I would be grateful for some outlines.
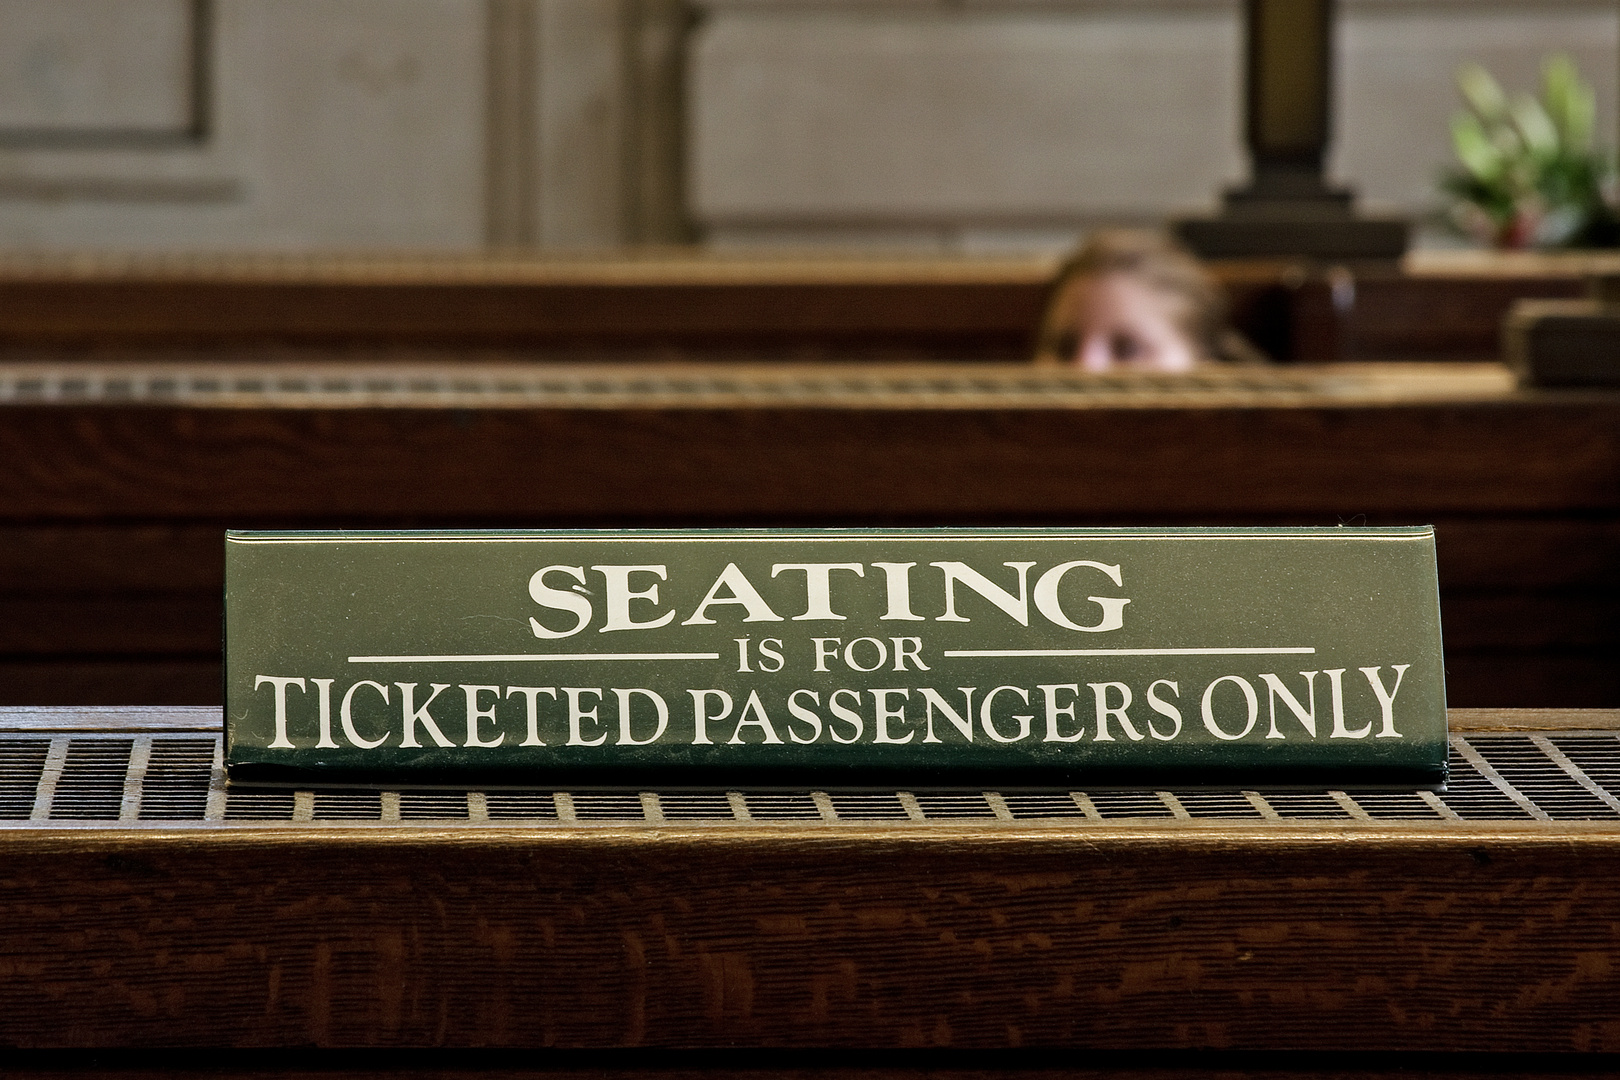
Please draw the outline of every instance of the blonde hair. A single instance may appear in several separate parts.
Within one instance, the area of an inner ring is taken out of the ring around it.
[[[1248,363],[1267,362],[1264,356],[1228,325],[1228,307],[1222,291],[1193,256],[1162,233],[1147,230],[1107,229],[1095,231],[1061,266],[1048,294],[1036,349],[1036,363],[1050,364],[1067,362],[1074,349],[1063,347],[1074,328],[1059,321],[1059,305],[1065,291],[1077,280],[1118,274],[1136,278],[1158,293],[1179,301],[1177,323],[1200,361]]]

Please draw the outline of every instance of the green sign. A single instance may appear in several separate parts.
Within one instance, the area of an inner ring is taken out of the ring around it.
[[[1447,723],[1432,529],[1197,529],[376,533],[229,533],[226,540],[226,698],[228,770],[235,781],[675,787],[763,787],[1438,786],[1445,781]]]

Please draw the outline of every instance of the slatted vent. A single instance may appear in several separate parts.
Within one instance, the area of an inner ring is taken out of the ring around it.
[[[876,794],[837,794],[829,797],[836,817],[857,820],[905,820],[912,816],[898,793],[880,793]]]
[[[1264,816],[1254,802],[1241,793],[1221,792],[1188,792],[1177,794],[1176,799],[1191,818],[1240,819],[1259,819]]]
[[[812,795],[767,793],[753,795],[744,799],[746,811],[752,819],[768,821],[819,820],[823,816]]]
[[[404,821],[468,819],[470,815],[469,802],[469,793],[464,791],[407,791],[399,794],[399,818]]]
[[[1555,743],[1549,746],[1530,740],[1492,740],[1476,740],[1474,749],[1508,784],[1533,805],[1525,808],[1529,813],[1539,810],[1554,820],[1620,820],[1620,813],[1587,785],[1581,784],[1578,766],[1572,769],[1567,754]]]
[[[276,789],[238,789],[231,792],[224,816],[226,820],[243,821],[258,821],[291,820],[295,815],[295,794],[292,790]]]
[[[1453,735],[1450,785],[1444,794],[1417,792],[1347,794],[1343,792],[1117,791],[1067,792],[560,792],[518,789],[381,791],[355,788],[308,791],[224,785],[220,739],[202,735],[82,733],[49,736],[0,731],[0,821],[84,821],[415,823],[522,822],[582,823],[1050,820],[1123,821],[1154,819],[1377,821],[1497,820],[1620,821],[1620,736],[1610,733]]]
[[[51,743],[45,739],[20,738],[0,742],[0,818],[13,819],[26,819],[31,816],[35,803],[41,778]]]
[[[1327,793],[1313,792],[1309,793],[1288,793],[1267,795],[1265,800],[1281,819],[1343,819],[1351,816],[1346,807]]]
[[[314,794],[312,818],[318,821],[376,821],[382,818],[382,793],[374,790],[332,790],[318,790]]]
[[[1616,736],[1610,735],[1569,736],[1548,740],[1591,780],[1609,792],[1620,792],[1620,753],[1616,753]]]
[[[1450,755],[1450,777],[1444,799],[1445,805],[1463,820],[1484,820],[1529,819],[1532,815],[1485,772],[1481,772],[1472,759],[1478,756],[1461,750],[1458,744],[1462,740],[1454,740]],[[1481,743],[1489,741],[1480,738]]]
[[[662,815],[668,821],[734,820],[736,815],[730,801],[725,793],[684,793],[661,794],[660,799]]]
[[[918,807],[924,817],[931,820],[950,819],[986,819],[996,817],[995,811],[982,793],[959,792],[928,793],[923,792],[915,795]]]
[[[524,367],[476,367],[449,374],[434,368],[404,372],[326,363],[319,370],[244,362],[229,366],[181,365],[135,369],[66,364],[59,367],[0,366],[0,405],[84,404],[294,407],[576,407],[627,406],[698,407],[737,402],[790,407],[892,400],[919,407],[993,403],[1017,407],[1089,402],[1116,405],[1190,395],[1259,397],[1287,401],[1318,395],[1345,395],[1377,388],[1365,375],[1349,372],[1328,376],[1283,370],[1234,369],[1149,377],[1098,375],[1065,371],[885,372],[708,371],[691,368],[676,375],[660,372]]]
[[[56,779],[49,812],[51,817],[61,819],[115,820],[120,817],[126,784],[126,776],[134,744],[132,739],[85,740],[77,738],[69,744],[61,772]]]
[[[526,791],[492,791],[486,795],[487,816],[490,821],[512,821],[557,819],[558,815],[555,797],[552,792]]]
[[[1392,793],[1388,794],[1358,794],[1353,801],[1374,820],[1432,820],[1444,816],[1436,806],[1437,800],[1429,800],[1416,793]]]
[[[139,818],[152,820],[194,820],[204,817],[213,773],[216,744],[213,739],[165,739],[152,742],[143,780],[140,785]]]
[[[1070,818],[1087,816],[1079,803],[1067,793],[1020,793],[1006,793],[1002,801],[1010,817],[1015,819],[1048,818]]]
[[[1176,816],[1171,803],[1165,799],[1161,793],[1149,792],[1093,792],[1089,800],[1103,819],[1128,818],[1163,818]],[[1019,815],[1014,816],[1043,816],[1038,813]],[[1059,816],[1076,816],[1066,811]]]
[[[607,793],[580,793],[573,796],[574,815],[577,820],[587,821],[606,820],[632,820],[644,818],[645,813],[643,804],[638,794],[633,792],[611,792]]]

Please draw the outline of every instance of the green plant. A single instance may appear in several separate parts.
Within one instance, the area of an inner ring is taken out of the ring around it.
[[[1595,95],[1568,56],[1554,56],[1544,63],[1541,97],[1526,93],[1510,97],[1484,67],[1473,63],[1458,70],[1457,81],[1468,108],[1452,119],[1452,139],[1461,168],[1448,171],[1442,179],[1442,190],[1454,197],[1451,220],[1471,235],[1502,248],[1612,246],[1620,243],[1620,215],[1611,201],[1616,170],[1611,156],[1594,145]]]

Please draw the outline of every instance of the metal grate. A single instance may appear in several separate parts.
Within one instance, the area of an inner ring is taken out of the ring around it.
[[[913,817],[921,819],[922,813],[916,807],[915,798],[908,793],[910,809],[900,793],[875,793],[871,794],[834,794],[829,797],[836,817],[849,820],[906,820]]]
[[[398,816],[401,821],[467,820],[470,816],[469,793],[464,791],[407,791],[398,793]]]
[[[32,815],[46,760],[51,745],[49,739],[19,738],[0,742],[0,819],[27,819]]]
[[[933,820],[952,819],[994,819],[997,815],[984,793],[968,792],[949,792],[929,793],[925,792],[915,794],[916,803],[924,818]]]
[[[224,819],[231,821],[284,821],[293,819],[296,805],[295,794],[292,790],[256,790],[243,789],[231,791]]]
[[[313,793],[312,820],[321,821],[375,821],[383,819],[383,801],[381,792],[367,789],[335,790],[318,790]]]
[[[1394,386],[1403,397],[1494,398],[1513,388],[1510,374],[1498,369],[1435,372],[1430,365],[1376,365],[1376,370],[1338,366],[1325,370],[1236,368],[1169,374],[1092,374],[1061,369],[1042,370],[1005,364],[877,367],[686,364],[677,369],[641,364],[464,364],[398,363],[365,366],[335,360],[308,364],[265,363],[244,357],[227,363],[103,364],[73,362],[0,365],[0,407],[98,404],[202,407],[313,408],[701,408],[741,405],[799,408],[883,405],[910,408],[1115,408],[1252,403],[1301,404],[1323,400],[1385,400]]]
[[[1165,798],[1162,792],[1099,792],[1091,794],[1090,801],[1100,817],[1105,819],[1164,818],[1177,816],[1175,804]]]
[[[1012,819],[1070,818],[1082,818],[1088,816],[1080,804],[1068,793],[1041,793],[1020,792],[1005,794],[1001,800]]]
[[[605,793],[576,793],[572,797],[575,820],[584,821],[612,821],[641,820],[646,818],[645,808],[639,795],[633,792],[609,792]]]
[[[1266,817],[1254,800],[1240,792],[1178,792],[1173,795],[1190,817],[1200,819],[1260,819]]]
[[[1357,794],[1353,801],[1374,820],[1433,820],[1447,817],[1440,808],[1438,797],[1426,798],[1418,793],[1391,793],[1387,794]]]
[[[1298,819],[1310,820],[1333,819],[1344,819],[1352,816],[1344,805],[1334,798],[1332,794],[1323,792],[1266,794],[1262,799],[1280,818],[1289,820]]]
[[[550,792],[528,791],[491,791],[485,795],[487,819],[497,821],[555,820],[559,817],[554,795]]]
[[[1098,823],[1177,819],[1284,822],[1518,821],[1620,821],[1620,732],[1452,735],[1451,781],[1446,793],[1398,792],[1069,791],[675,792],[414,789],[395,792],[361,788],[302,790],[280,787],[232,787],[225,783],[219,737],[161,732],[131,734],[127,732],[0,732],[0,825],[84,822],[395,824],[462,826],[484,822],[561,825],[774,822],[982,822],[1067,821]]]
[[[735,820],[737,816],[726,793],[704,792],[663,793],[659,797],[661,811],[665,820],[676,821]]]
[[[120,815],[134,744],[133,738],[99,740],[75,739],[68,744],[60,773],[56,776],[49,802],[49,817],[63,819],[116,820]],[[44,779],[51,779],[48,767]]]
[[[1481,771],[1478,765],[1482,762],[1465,739],[1453,737],[1450,757],[1450,776],[1443,802],[1456,816],[1464,820],[1496,820],[1529,819],[1535,816],[1526,810],[1524,802],[1515,799],[1502,782],[1493,781],[1492,770]],[[1479,739],[1482,744],[1491,740]]]
[[[177,739],[151,741],[145,772],[140,784],[138,817],[152,820],[194,820],[205,816],[215,763],[216,743],[210,739]]]
[[[734,807],[740,807],[743,812],[736,815],[754,820],[774,821],[819,820],[824,815],[812,793],[794,794],[765,793],[748,796],[738,795],[732,802]]]

